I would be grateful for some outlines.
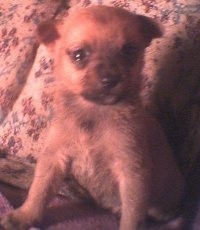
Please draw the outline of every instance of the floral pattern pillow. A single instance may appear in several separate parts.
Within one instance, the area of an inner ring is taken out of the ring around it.
[[[39,146],[37,143],[40,131],[44,129],[47,125],[47,119],[43,117],[43,109],[45,112],[49,99],[45,93],[44,89],[50,80],[45,77],[51,70],[50,66],[52,61],[44,59],[38,60],[37,56],[39,44],[38,44],[35,33],[37,25],[41,22],[53,18],[60,6],[60,3],[55,1],[41,1],[37,0],[19,1],[15,1],[8,0],[0,4],[0,32],[1,36],[0,43],[0,128],[0,148],[7,151],[9,155],[18,156],[24,156],[29,157],[32,152],[32,146]],[[37,61],[38,71],[34,65]],[[33,152],[38,152],[37,149]],[[42,103],[40,107],[40,102]]]

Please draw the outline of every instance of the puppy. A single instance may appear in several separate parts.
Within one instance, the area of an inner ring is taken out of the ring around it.
[[[160,220],[166,220],[175,213],[182,198],[184,187],[184,182],[160,126],[154,118],[144,110],[140,102],[141,71],[143,67],[143,59],[145,48],[150,45],[152,39],[162,36],[160,28],[153,20],[144,16],[135,15],[122,9],[103,6],[92,6],[72,13],[60,23],[44,23],[38,29],[38,36],[40,40],[51,52],[55,62],[55,75],[57,79],[55,102],[55,116],[43,154],[38,161],[33,182],[26,200],[22,206],[1,218],[1,225],[6,229],[25,229],[41,219],[47,204],[58,190],[64,177],[72,175],[80,185],[88,191],[97,204],[120,215],[120,230],[134,230],[143,229],[146,216],[149,215]]]

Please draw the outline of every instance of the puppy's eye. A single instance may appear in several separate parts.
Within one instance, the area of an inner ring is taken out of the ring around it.
[[[137,47],[131,43],[127,43],[125,44],[124,44],[121,50],[122,58],[125,60],[123,61],[129,62],[126,64],[131,64],[136,61],[138,55],[138,51],[139,51]]]
[[[74,51],[72,54],[73,59],[77,62],[83,61],[87,56],[87,54],[85,50],[84,49],[81,49]]]
[[[70,55],[71,60],[79,67],[84,67],[86,64],[88,60],[89,56],[89,51],[85,49],[76,49],[78,50],[71,51],[69,55]]]

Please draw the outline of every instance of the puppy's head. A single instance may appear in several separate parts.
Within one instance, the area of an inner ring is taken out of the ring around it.
[[[68,91],[71,91],[87,100],[104,105],[117,103],[128,95],[134,96],[138,96],[140,81],[140,74],[142,67],[144,50],[150,43],[153,39],[161,36],[161,31],[157,24],[151,19],[144,16],[131,14],[123,9],[103,6],[92,6],[72,13],[59,24],[49,23],[45,23],[39,26],[38,31],[39,40],[46,45],[53,55],[55,63],[55,72],[62,82],[63,87]]]

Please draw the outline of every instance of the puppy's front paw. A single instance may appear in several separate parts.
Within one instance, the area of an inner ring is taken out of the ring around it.
[[[27,214],[23,211],[19,209],[9,212],[10,213],[3,215],[5,216],[0,217],[0,229],[9,230],[24,230],[28,229],[31,223],[30,219]]]

